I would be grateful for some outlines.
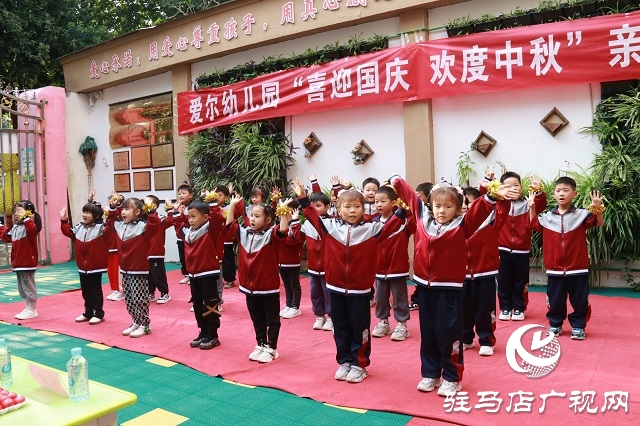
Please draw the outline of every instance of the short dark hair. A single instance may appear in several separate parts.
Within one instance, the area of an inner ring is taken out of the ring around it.
[[[184,190],[185,190],[191,194],[195,193],[192,186],[188,184],[189,183],[185,181],[181,183],[181,184],[177,189],[177,191]]]
[[[309,195],[309,200],[312,204],[318,201],[322,202],[325,206],[330,205],[330,200],[328,196],[325,193],[321,192],[315,192]]]
[[[376,185],[378,187],[380,187],[380,183],[379,180],[373,177],[367,177],[363,182],[362,186],[363,190],[364,188],[367,184],[372,183]]]
[[[254,186],[250,192],[250,196],[254,196],[257,195],[261,197],[263,202],[267,202],[268,198],[268,194],[265,188],[264,188],[260,186]]]
[[[463,188],[463,190],[465,193],[465,195],[470,195],[476,199],[480,198],[481,196],[480,191],[477,189],[473,187],[465,187],[467,188]]]
[[[575,191],[577,187],[576,181],[572,178],[567,176],[561,176],[555,181],[555,185],[564,184],[571,186],[571,188]]]
[[[83,206],[82,211],[82,212],[86,212],[91,214],[94,220],[94,221],[98,221],[102,219],[104,214],[102,207],[99,203],[93,202],[88,202]]]
[[[391,201],[393,201],[397,199],[397,195],[395,191],[392,187],[386,186],[382,186],[377,189],[376,194],[386,194]]]
[[[521,182],[521,178],[520,175],[515,172],[511,171],[506,171],[500,178],[500,183],[504,183],[506,179],[511,178],[517,178],[519,182]]]
[[[230,194],[228,187],[223,185],[217,185],[214,190],[214,192],[220,192],[224,194],[224,195],[228,197]]]
[[[428,196],[432,189],[433,185],[431,182],[423,182],[418,185],[415,189],[416,192],[421,192],[426,195]]]
[[[150,194],[151,195],[148,195],[144,198],[150,198],[154,204],[158,207],[160,206],[160,201],[158,197],[154,195]]]
[[[194,200],[187,208],[187,210],[195,209],[196,210],[200,213],[204,215],[210,213],[210,207],[208,203],[202,200]]]

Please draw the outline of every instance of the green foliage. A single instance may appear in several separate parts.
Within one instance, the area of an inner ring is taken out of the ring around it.
[[[287,185],[286,171],[294,162],[292,144],[284,133],[283,120],[271,120],[248,123],[239,123],[224,127],[215,127],[190,136],[185,155],[189,160],[189,173],[193,186],[198,191],[205,189],[211,190],[217,185],[227,185],[231,183],[240,195],[248,196],[253,186],[260,185],[270,190],[274,185],[284,189]]]
[[[469,181],[471,176],[475,174],[473,167],[475,163],[470,159],[470,154],[475,149],[472,145],[471,149],[465,152],[461,152],[456,164],[457,168],[457,177],[460,185],[468,187],[470,185]]]

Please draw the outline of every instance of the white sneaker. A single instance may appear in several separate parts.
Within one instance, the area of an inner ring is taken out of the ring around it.
[[[442,385],[442,381],[439,377],[438,379],[432,378],[423,378],[419,383],[417,386],[417,390],[424,392],[429,392],[433,391],[436,387],[440,387]]]
[[[104,319],[103,318],[93,317],[90,319],[89,320],[89,324],[91,325],[95,325],[100,323],[104,321]]]
[[[312,328],[315,330],[322,330],[325,322],[325,317],[316,317],[315,321]]]
[[[514,310],[512,316],[511,315],[511,320],[516,321],[523,321],[525,318],[525,313],[522,311],[518,310]]]
[[[345,381],[351,369],[351,364],[349,363],[343,363],[345,364],[341,364],[335,374],[335,380],[341,381]]]
[[[279,312],[279,316],[282,317],[283,317],[283,316],[287,311],[288,313],[288,310],[292,308],[286,306]]]
[[[382,319],[376,326],[371,334],[374,337],[383,337],[387,335],[392,333],[389,325],[388,320]]]
[[[439,396],[453,396],[462,389],[462,386],[458,383],[460,382],[449,382],[445,380],[443,380],[442,384],[437,392]]]
[[[190,281],[188,276],[186,276],[178,282],[180,283],[178,284],[189,284]]]
[[[469,344],[465,343],[463,343],[463,350],[471,349],[471,348],[475,347],[475,343],[473,342]]]
[[[346,381],[350,383],[358,383],[363,381],[368,375],[368,373],[366,369],[358,366],[353,365],[355,366],[351,366],[351,368],[346,378]]]
[[[260,345],[257,345],[254,349],[249,355],[249,360],[253,361],[257,361],[264,349],[264,347]]]
[[[119,291],[115,290],[111,293],[111,294],[106,297],[107,300],[114,300],[113,297],[120,293]]]
[[[270,345],[265,345],[260,355],[258,356],[257,361],[261,363],[267,363],[272,361],[278,358],[280,356],[279,355],[276,349],[273,349],[268,346]]]
[[[511,320],[511,311],[509,310],[502,310],[499,315],[498,318],[498,319],[503,321],[507,321]]]
[[[479,350],[479,355],[484,356],[491,356],[494,354],[494,350],[493,346],[481,346]]]
[[[22,311],[14,316],[17,319],[19,319],[18,316],[24,315],[28,309],[28,308],[25,307]]]
[[[403,341],[407,338],[410,337],[410,333],[407,328],[405,322],[399,322],[396,327],[394,331],[391,335],[391,340],[396,341]]]
[[[194,312],[194,308],[193,305],[190,309],[190,312]]]
[[[375,299],[370,299],[370,307],[373,307],[376,303]]]
[[[325,322],[322,329],[325,331],[333,331],[333,323],[331,318],[329,316]]]
[[[156,302],[158,300],[155,295],[156,294],[149,294],[149,302]]]
[[[115,291],[114,293],[115,293],[110,300],[115,301],[123,300],[124,298],[124,294],[119,291]]]
[[[136,330],[132,331],[129,335],[129,337],[136,338],[146,335],[150,333],[151,333],[151,329],[147,326],[148,327],[139,326]]]
[[[171,299],[170,295],[168,293],[160,296],[157,300],[157,304],[164,304],[168,303]]]
[[[75,318],[75,322],[77,322],[77,323],[89,321],[89,318],[88,318],[83,315],[81,315]]]
[[[127,329],[123,330],[122,334],[125,336],[128,336],[134,331],[141,327],[133,322]]]
[[[25,308],[25,310],[15,316],[16,319],[23,320],[30,319],[38,317],[38,313],[37,313],[36,309]]]
[[[289,319],[296,317],[301,315],[301,310],[297,308],[289,308],[289,310],[282,315],[282,318]]]

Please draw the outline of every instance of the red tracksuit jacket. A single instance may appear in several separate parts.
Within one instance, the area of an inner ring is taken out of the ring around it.
[[[13,271],[25,271],[36,270],[38,263],[38,245],[37,240],[38,232],[34,221],[27,217],[24,221],[15,223],[11,229],[6,228],[4,225],[0,225],[0,239],[8,243],[12,243],[11,250],[11,263]]]
[[[75,246],[76,263],[78,268],[79,273],[85,274],[98,273],[107,272],[109,247],[112,240],[112,230],[105,225],[107,224],[94,222],[88,226],[84,223],[78,223],[71,229],[68,218],[67,220],[61,220],[61,229],[62,233],[73,241]]]

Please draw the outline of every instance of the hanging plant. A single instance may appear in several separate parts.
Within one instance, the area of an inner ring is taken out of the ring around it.
[[[79,151],[83,157],[86,166],[89,173],[90,173],[94,167],[98,148],[93,137],[87,136],[84,141],[80,146]]]

